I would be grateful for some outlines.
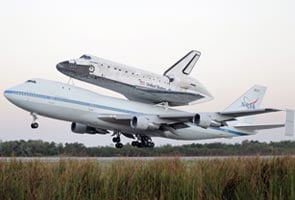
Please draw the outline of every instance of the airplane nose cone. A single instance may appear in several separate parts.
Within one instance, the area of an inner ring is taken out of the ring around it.
[[[4,92],[4,95],[7,99],[8,97],[8,91],[6,89]]]
[[[11,100],[12,92],[11,90],[5,90],[3,95],[4,95],[6,99]]]

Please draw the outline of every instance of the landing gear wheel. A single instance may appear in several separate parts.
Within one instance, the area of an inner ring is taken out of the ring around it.
[[[142,148],[145,147],[143,143],[139,142],[137,146],[138,148]]]
[[[152,148],[156,145],[152,142],[148,142],[147,147]]]
[[[150,137],[149,136],[141,135],[137,135],[137,137],[138,141],[134,141],[130,144],[132,144],[132,146],[137,146],[135,147],[142,148],[146,147],[149,148],[153,148],[155,145],[152,141]]]
[[[119,143],[120,141],[120,137],[115,137],[111,140],[115,143]]]
[[[135,147],[138,147],[139,143],[138,141],[132,141],[131,145]]]
[[[31,127],[32,129],[36,129],[40,126],[39,125],[36,121],[37,121],[37,115],[34,113],[30,113],[30,114],[33,118],[33,122],[31,123]]]
[[[33,122],[31,125],[32,130],[33,129],[37,129],[39,126],[40,125],[36,122]]]
[[[121,148],[123,147],[123,144],[119,142],[115,144],[115,147],[120,149]]]

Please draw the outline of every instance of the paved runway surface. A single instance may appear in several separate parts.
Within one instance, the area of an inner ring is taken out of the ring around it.
[[[6,161],[8,162],[13,160],[27,162],[31,161],[52,162],[58,162],[62,160],[65,161],[63,160],[87,161],[92,160],[90,161],[105,162],[109,162],[121,160],[131,160],[129,161],[136,160],[142,160],[142,161],[166,159],[173,159],[177,158],[181,160],[188,161],[199,161],[203,160],[224,159],[234,159],[243,158],[247,159],[247,158],[251,159],[257,158],[257,157],[265,159],[269,159],[277,157],[285,157],[283,156],[198,156],[194,157],[0,157],[0,161]]]

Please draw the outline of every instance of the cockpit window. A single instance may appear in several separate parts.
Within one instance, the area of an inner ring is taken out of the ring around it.
[[[36,81],[34,80],[27,80],[26,83],[32,83],[36,84]]]
[[[82,55],[80,58],[82,59],[91,60],[91,57],[86,55]]]

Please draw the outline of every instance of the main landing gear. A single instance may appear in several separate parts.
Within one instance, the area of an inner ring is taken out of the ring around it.
[[[116,131],[115,133],[114,131],[114,135],[117,135],[111,140],[115,143],[115,147],[118,148],[122,148],[123,146],[122,142],[121,144],[120,132]]]
[[[132,146],[140,148],[153,148],[155,145],[152,141],[150,137],[149,136],[141,135],[136,135],[136,136],[138,140],[131,143]],[[115,147],[119,149],[123,147],[123,143],[122,145],[120,135],[122,134],[118,131],[115,131],[113,135],[114,136],[112,140],[115,144]]]
[[[138,141],[134,141],[130,144],[133,146],[140,148],[146,147],[149,148],[153,148],[155,145],[152,141],[150,137],[142,135],[137,135]]]
[[[33,118],[33,122],[31,123],[31,127],[32,129],[36,129],[40,126],[39,125],[37,121],[37,115],[34,113],[30,113]]]

